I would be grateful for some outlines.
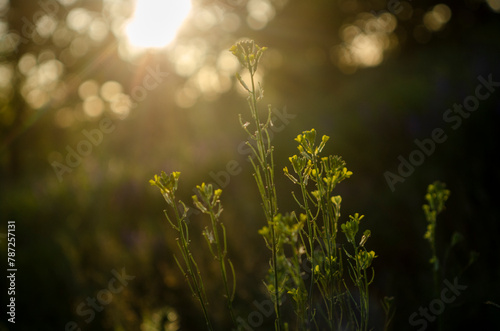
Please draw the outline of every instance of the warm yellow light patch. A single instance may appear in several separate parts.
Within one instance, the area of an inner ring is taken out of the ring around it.
[[[150,0],[136,0],[136,5],[134,14],[131,20],[126,27],[126,34],[131,45],[142,48],[161,48],[167,46],[175,37],[178,30],[186,18],[191,8],[191,0],[164,1]]]

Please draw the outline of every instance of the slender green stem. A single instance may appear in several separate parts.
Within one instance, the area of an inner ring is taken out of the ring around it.
[[[257,103],[254,74],[255,74],[255,69],[247,56],[247,61],[250,74],[251,85],[250,96],[250,105],[252,116],[254,120],[256,128],[256,133],[255,137],[257,144],[257,151],[256,155],[260,166],[258,166],[252,161],[256,172],[255,176],[261,195],[263,206],[267,221],[271,229],[271,239],[272,257],[271,262],[273,270],[274,302],[274,306],[276,314],[276,326],[277,330],[281,330],[281,321],[279,301],[280,301],[277,262],[277,252],[276,231],[274,222],[274,218],[277,214],[277,200],[274,181],[274,167],[273,152],[269,135],[267,131],[267,123],[263,126],[259,118],[257,107]],[[260,175],[259,167],[264,175],[264,180]],[[264,135],[265,134],[267,143],[264,143]]]
[[[329,322],[333,320],[333,308],[334,292],[333,279],[334,275],[333,270],[333,262],[332,245],[335,241],[334,234],[332,234],[332,229],[330,215],[328,205],[328,201],[325,201],[328,197],[329,192],[325,188],[321,177],[321,173],[317,163],[317,157],[313,153],[312,158],[312,162],[317,175],[316,176],[316,182],[319,193],[319,205],[322,211],[323,219],[324,233],[323,240],[326,245],[326,251],[327,263],[330,271],[328,279],[328,304],[327,308],[328,318]]]
[[[217,217],[215,213],[211,204],[208,205],[209,212],[216,245],[217,251],[217,258],[219,261],[223,283],[226,294],[226,304],[230,314],[232,320],[234,325],[237,326],[237,323],[233,308],[232,303],[234,297],[234,293],[235,292],[231,293],[228,286],[227,274],[225,262],[226,257],[227,253],[225,249],[226,248],[222,249],[217,225],[218,221]],[[224,244],[226,241],[225,231],[223,227],[223,234]],[[235,280],[233,278],[233,283]]]
[[[187,231],[187,225],[184,218],[180,216],[177,208],[174,203],[172,206],[174,210],[175,216],[178,221],[178,227],[180,230],[180,238],[181,242],[180,244],[181,250],[187,269],[190,278],[194,285],[194,292],[198,299],[202,307],[203,312],[206,322],[207,328],[210,330],[214,330],[210,320],[208,313],[206,299],[206,295],[204,291],[204,287],[199,270],[189,249],[189,235]],[[195,274],[194,269],[197,269]],[[180,263],[179,266],[182,270]]]
[[[306,219],[308,231],[306,236],[307,236],[309,247],[309,252],[308,257],[311,263],[311,279],[309,289],[309,320],[312,321],[313,319],[313,313],[312,311],[313,307],[315,275],[315,267],[314,262],[315,258],[314,247],[314,242],[316,237],[316,233],[315,229],[314,220],[311,209],[310,209],[308,200],[309,200],[302,173],[299,173],[299,182],[303,199],[303,206],[305,210],[306,215]]]

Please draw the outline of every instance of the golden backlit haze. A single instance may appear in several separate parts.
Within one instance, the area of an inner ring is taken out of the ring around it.
[[[191,0],[162,1],[148,0],[136,0],[134,13],[126,28],[126,34],[131,45],[141,48],[161,48],[167,46],[175,37],[179,29],[189,13],[191,8]]]

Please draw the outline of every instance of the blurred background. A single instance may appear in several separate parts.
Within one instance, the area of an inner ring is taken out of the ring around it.
[[[195,186],[206,181],[222,187],[223,220],[228,231],[230,256],[237,270],[238,286],[235,307],[244,320],[267,296],[262,280],[267,272],[269,253],[257,232],[265,223],[243,142],[247,139],[238,122],[238,113],[249,119],[246,98],[233,76],[242,69],[228,50],[238,40],[253,39],[261,46],[268,46],[257,75],[265,90],[262,110],[272,103],[276,115],[274,138],[280,211],[297,210],[290,193],[294,188],[280,172],[296,150],[295,135],[312,128],[331,137],[327,152],[343,156],[354,175],[337,188],[343,199],[342,222],[355,212],[366,215],[363,226],[373,231],[367,248],[377,252],[375,281],[371,289],[373,330],[382,330],[384,316],[379,302],[385,296],[394,296],[396,309],[392,330],[423,330],[422,324],[410,324],[409,316],[436,299],[432,289],[431,249],[423,238],[427,225],[422,208],[427,185],[436,180],[445,181],[451,192],[446,211],[438,218],[437,249],[443,265],[443,278],[467,287],[442,311],[443,330],[497,330],[500,321],[499,214],[499,185],[500,47],[500,0],[419,1],[379,0],[212,0],[172,1],[120,0],[0,0],[0,233],[2,266],[7,259],[7,220],[16,222],[16,325],[7,322],[8,315],[1,313],[0,330],[165,330],[203,330],[203,314],[171,256],[176,251],[175,234],[164,218],[165,200],[147,181],[160,172],[181,171],[179,197],[189,203]],[[200,232],[209,220],[193,214],[191,221],[194,253],[202,263],[215,324],[220,331],[231,327],[221,298],[218,271],[212,265]],[[440,127],[448,138],[408,174],[397,173],[399,164],[418,148],[414,141],[427,139]],[[270,316],[254,329],[271,330],[275,319]],[[454,232],[463,234],[463,241],[448,249]],[[7,305],[7,279],[2,277],[2,305]],[[474,99],[480,80],[491,82],[479,90],[484,100]],[[387,171],[401,177],[390,188]],[[118,292],[107,298],[113,278]],[[466,101],[462,113],[451,113]],[[99,306],[96,295],[108,303]],[[438,326],[429,322],[428,331]]]

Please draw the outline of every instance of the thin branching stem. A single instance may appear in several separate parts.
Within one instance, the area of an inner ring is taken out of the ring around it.
[[[173,207],[176,219],[178,220],[178,227],[180,230],[180,246],[183,258],[185,262],[187,270],[189,276],[188,281],[192,282],[194,286],[191,287],[191,288],[201,304],[207,327],[209,330],[213,330],[213,328],[209,316],[207,307],[208,303],[206,299],[206,296],[203,283],[200,272],[196,263],[188,246],[189,244],[189,234],[185,218],[180,216],[179,212],[175,205]]]
[[[217,251],[217,255],[216,257],[219,262],[225,291],[226,300],[226,304],[230,314],[232,320],[234,325],[237,326],[236,316],[235,316],[232,304],[234,296],[234,291],[230,292],[228,284],[226,266],[225,262],[227,253],[226,248],[226,239],[225,230],[221,222],[221,226],[223,230],[224,250],[222,247],[221,241],[219,235],[218,226],[217,228],[218,219],[215,213],[211,204],[209,204],[208,209],[211,221],[214,236],[214,240],[216,244]],[[232,281],[235,282],[234,276]]]
[[[271,226],[272,267],[274,271],[273,283],[274,287],[274,303],[276,315],[276,325],[277,331],[281,329],[280,299],[277,264],[277,251],[276,232],[275,225],[273,220],[277,213],[277,201],[274,180],[274,167],[273,152],[266,126],[262,126],[259,117],[257,109],[257,100],[255,94],[255,90],[254,71],[250,70],[251,87],[252,89],[250,95],[252,102],[252,111],[257,130],[256,135],[258,147],[260,166],[264,175],[264,182],[261,176],[256,177],[259,185],[265,213],[268,222]],[[263,129],[267,137],[267,151],[264,142]],[[270,156],[270,163],[268,163],[268,156]]]

